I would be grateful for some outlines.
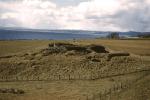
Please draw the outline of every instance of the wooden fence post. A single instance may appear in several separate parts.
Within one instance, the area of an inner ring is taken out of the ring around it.
[[[16,81],[18,81],[19,80],[17,75],[16,77]]]
[[[102,94],[100,92],[99,94],[99,100],[103,99],[102,98]]]
[[[58,78],[59,76],[59,80],[61,80],[61,76],[59,74]]]
[[[90,100],[88,98],[88,94],[86,97],[86,100]]]
[[[80,79],[80,73],[79,75],[79,81]]]
[[[95,95],[93,93],[92,100],[95,100]]]
[[[70,79],[70,73],[68,77],[69,77],[69,81]]]
[[[40,79],[39,76],[37,77],[39,82]]]

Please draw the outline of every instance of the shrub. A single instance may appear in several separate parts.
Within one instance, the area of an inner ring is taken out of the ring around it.
[[[107,38],[112,39],[119,39],[120,37],[119,38],[119,33],[115,32],[110,33],[107,37]]]

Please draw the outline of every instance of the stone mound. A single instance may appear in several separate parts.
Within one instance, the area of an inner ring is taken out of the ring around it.
[[[23,90],[10,88],[11,89],[2,88],[1,90],[0,88],[0,93],[6,93],[19,94],[24,94],[25,92]]]
[[[105,48],[104,46],[98,45],[91,45],[87,46],[87,49],[91,51],[93,51],[97,53],[109,53]]]
[[[69,53],[69,55],[73,50],[74,54],[76,53],[79,54],[87,54],[92,52],[101,53],[108,53],[108,52],[105,48],[104,46],[98,45],[93,45],[83,46],[77,45],[66,43],[53,43],[49,44],[48,48],[43,51],[43,54],[46,55],[53,54],[62,53],[66,53],[66,55],[68,51]]]
[[[113,53],[109,53],[107,57],[108,62],[110,59],[111,61],[112,56],[113,57],[126,56],[130,56],[130,54],[126,52],[117,52]]]

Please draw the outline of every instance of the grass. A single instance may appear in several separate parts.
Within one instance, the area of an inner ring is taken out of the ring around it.
[[[134,53],[135,54],[149,56],[150,54],[150,47],[149,43],[150,45],[150,40],[102,40],[96,39],[94,40],[84,40],[79,43],[81,43],[86,44],[84,43],[89,44],[100,44],[104,45],[113,50],[124,51],[131,53]]]
[[[14,40],[12,41],[0,41],[0,55],[7,55],[15,53],[24,52],[28,51],[29,50],[36,50],[34,49],[39,48],[44,46],[50,41],[45,41],[31,40]]]
[[[129,75],[121,76],[97,80],[82,80],[60,81],[39,81],[31,82],[33,81],[27,82],[0,82],[0,88],[6,88],[23,89],[25,92],[26,93],[21,95],[11,94],[1,94],[0,92],[0,100],[87,100],[87,97],[89,98],[88,100],[99,100],[99,97],[96,96],[95,99],[90,99],[91,98],[96,94],[103,93],[107,91],[115,84],[122,82],[122,83],[126,83],[126,80],[131,81],[136,79],[137,78],[141,77],[143,73],[137,73]],[[143,78],[138,82],[134,84],[134,82],[130,88],[126,90],[128,91],[124,90],[119,92],[120,97],[116,99],[117,94],[114,91],[112,97],[112,99],[110,100],[135,100],[134,93],[137,95],[145,95],[140,92],[149,93],[149,91],[147,87],[149,87],[149,81],[148,83],[149,77],[148,79],[149,75],[145,78]],[[147,100],[145,99],[137,99],[136,97],[136,100]],[[132,99],[128,99],[128,97],[132,97]],[[147,95],[147,99],[149,97],[148,93]],[[143,89],[146,88],[146,91]],[[108,99],[104,99],[102,100],[106,100]],[[143,87],[138,87],[141,86]]]

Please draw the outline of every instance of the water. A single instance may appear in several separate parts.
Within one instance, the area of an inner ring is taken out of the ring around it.
[[[97,38],[102,37],[105,35],[103,34],[96,34],[92,33],[91,35],[90,33],[88,34],[84,33],[80,32],[82,33],[70,32],[66,31],[65,33],[65,31],[61,32],[51,32],[53,31],[49,32],[47,30],[47,32],[31,31],[23,31],[7,30],[0,30],[0,40],[14,40],[25,39],[29,39],[30,41],[30,39],[34,40],[32,39],[45,40],[50,39],[55,40],[59,40],[74,39],[86,39]]]

